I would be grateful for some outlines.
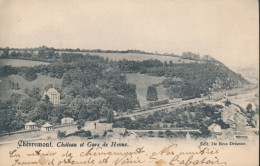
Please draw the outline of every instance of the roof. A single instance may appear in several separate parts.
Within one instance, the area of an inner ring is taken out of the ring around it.
[[[75,120],[72,118],[68,117],[64,117],[64,118],[61,119],[64,120],[62,119],[66,120],[64,119],[69,120]]]
[[[213,131],[214,132],[221,132],[221,126],[217,124],[214,123],[208,127],[208,129]]]
[[[113,128],[113,132],[120,132],[124,133],[126,130],[126,128]]]
[[[54,126],[48,123],[45,123],[42,127],[46,128],[47,127],[51,127]]]
[[[108,126],[113,125],[113,123],[95,123],[98,125]]]
[[[59,93],[55,88],[51,88],[46,92],[49,93]]]
[[[35,125],[37,124],[31,121],[25,124],[26,125]]]

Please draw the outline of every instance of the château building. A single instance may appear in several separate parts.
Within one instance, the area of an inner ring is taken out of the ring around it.
[[[56,89],[52,88],[51,87],[48,91],[44,91],[44,96],[42,97],[48,96],[51,103],[52,102],[54,104],[59,104],[60,102],[60,94]]]

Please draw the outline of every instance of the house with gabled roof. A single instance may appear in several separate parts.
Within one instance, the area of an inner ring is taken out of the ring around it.
[[[35,123],[31,121],[25,124],[25,129],[28,130],[32,130],[37,128],[37,127],[36,123]]]
[[[41,130],[44,131],[48,131],[53,130],[53,125],[51,125],[51,124],[47,122],[47,124],[46,122],[43,126],[42,124]]]

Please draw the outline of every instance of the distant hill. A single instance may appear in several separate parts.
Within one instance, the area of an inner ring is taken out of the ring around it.
[[[252,66],[250,67],[239,67],[235,69],[236,72],[240,74],[246,79],[252,83],[258,83],[259,81],[259,67],[257,66]]]

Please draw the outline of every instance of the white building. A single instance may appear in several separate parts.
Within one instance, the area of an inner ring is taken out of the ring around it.
[[[73,118],[65,117],[67,118],[62,118],[61,120],[61,124],[73,124],[74,123],[74,119]]]
[[[126,130],[126,128],[113,128],[113,132],[116,133],[120,134],[124,134]]]
[[[53,125],[49,124],[50,123],[45,123],[41,128],[42,131],[48,131],[53,130]]]
[[[213,133],[217,134],[221,134],[222,132],[221,126],[217,124],[214,123],[207,128]]]
[[[97,130],[104,131],[113,130],[112,125],[114,124],[112,123],[96,123],[95,128]]]
[[[25,129],[28,130],[36,129],[37,127],[36,123],[35,123],[31,121],[25,124]]]
[[[49,98],[51,103],[52,102],[54,104],[59,104],[60,102],[60,93],[55,89],[54,88],[50,88],[49,90],[44,92],[44,96],[42,97],[45,97],[47,95]]]

